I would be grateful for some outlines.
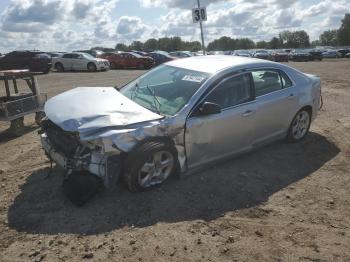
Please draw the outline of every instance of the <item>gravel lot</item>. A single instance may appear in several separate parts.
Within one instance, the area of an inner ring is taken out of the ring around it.
[[[321,76],[323,87],[324,106],[312,127],[309,136],[299,144],[278,142],[184,179],[173,178],[160,188],[152,191],[137,194],[129,192],[123,183],[119,183],[117,190],[113,192],[103,190],[82,208],[76,208],[62,195],[61,186],[62,178],[57,169],[48,177],[49,163],[40,147],[38,130],[33,117],[26,117],[27,133],[19,138],[13,138],[7,133],[8,123],[0,123],[0,261],[239,261],[350,261],[350,70],[350,59],[318,62],[288,63],[303,71]],[[136,70],[120,70],[98,73],[55,73],[39,76],[38,80],[42,90],[52,96],[77,86],[107,86],[122,85],[144,72]]]

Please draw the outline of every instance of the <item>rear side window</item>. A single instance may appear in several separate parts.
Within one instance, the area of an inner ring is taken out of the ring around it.
[[[252,74],[255,87],[255,93],[256,97],[260,96],[276,91],[283,89],[283,85],[279,72],[274,70],[260,70],[258,71],[253,71]]]
[[[292,86],[293,85],[292,82],[285,72],[281,71],[280,71],[282,82],[284,88],[287,88]]]
[[[250,78],[249,74],[245,74],[236,76],[223,81],[209,94],[205,101],[215,103],[221,106],[222,109],[238,105],[250,101],[252,96],[251,91]]]
[[[61,57],[63,58],[72,58],[72,54],[66,54]]]

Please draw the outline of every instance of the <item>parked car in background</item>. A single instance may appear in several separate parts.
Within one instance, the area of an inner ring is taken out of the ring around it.
[[[271,57],[270,56],[269,52],[266,50],[255,50],[252,55],[252,57],[261,59],[270,60]]]
[[[310,49],[309,51],[310,57],[310,61],[316,61],[314,60],[322,61],[323,58],[322,51],[317,49]]]
[[[288,53],[283,50],[279,49],[280,50],[276,49],[278,50],[271,50],[270,53],[270,57],[272,61],[279,62],[287,62],[289,61],[288,57]]]
[[[102,55],[104,52],[100,50],[80,50],[76,51],[72,51],[75,53],[85,53],[89,54],[94,57],[96,58]]]
[[[122,52],[118,53],[115,53],[109,56],[106,56],[106,59],[110,62],[110,66],[112,69],[127,68],[148,69],[149,69],[154,66],[154,62],[153,58],[145,56],[142,56],[136,53],[130,52]]]
[[[342,55],[335,50],[325,50],[322,54],[324,58],[340,58],[341,56]]]
[[[280,139],[286,139],[291,142],[300,142],[308,134],[311,122],[316,118],[318,112],[321,92],[321,83],[318,77],[304,73],[282,64],[242,57],[226,56],[202,56],[172,61],[155,68],[118,90],[112,87],[78,87],[50,99],[45,106],[46,119],[42,122],[41,143],[46,153],[57,165],[69,170],[67,179],[82,170],[88,172],[107,187],[113,188],[121,176],[131,191],[143,191],[158,186],[164,182],[174,173],[189,173],[204,169],[228,157],[250,151],[264,144]],[[89,179],[87,175],[80,175],[81,179]]]
[[[142,56],[148,56],[148,53],[143,51],[133,50],[129,51],[137,54],[138,54]]]
[[[48,55],[52,58],[58,57],[62,57],[64,53],[60,52],[47,52]]]
[[[0,57],[0,70],[23,69],[28,69],[32,72],[37,72],[48,73],[52,66],[51,57],[47,54],[43,52],[37,51],[14,51]]]
[[[58,72],[71,71],[82,71],[86,70],[91,72],[100,71],[104,71],[109,70],[110,66],[109,61],[105,59],[96,58],[86,53],[74,52],[72,53],[67,53],[60,57],[52,58],[52,62],[53,66]]]
[[[206,53],[208,54],[206,55],[225,55],[225,52],[223,51],[210,51]]]
[[[164,51],[155,51],[153,52],[148,53],[148,56],[153,58],[154,60],[155,66],[156,66],[163,63],[174,60],[176,58],[169,55],[170,54]]]
[[[345,57],[346,54],[350,53],[350,49],[346,48],[340,48],[342,49],[337,49],[337,51],[341,56],[342,58]]]
[[[289,54],[289,60],[294,61],[305,62],[310,61],[311,56],[308,50],[302,49],[293,49]]]
[[[251,55],[249,51],[247,50],[236,50],[232,52],[232,55],[237,56],[247,57],[251,57]]]
[[[186,58],[191,57],[193,56],[191,52],[187,51],[177,51],[173,52],[170,52],[169,55],[173,57],[182,58]]]

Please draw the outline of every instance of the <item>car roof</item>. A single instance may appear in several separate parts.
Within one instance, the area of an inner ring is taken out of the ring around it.
[[[191,57],[184,59],[180,59],[171,61],[166,63],[166,65],[187,69],[197,71],[213,74],[224,69],[241,66],[244,65],[261,64],[262,61],[259,59],[247,57],[232,56],[222,55],[212,55],[208,56],[199,56]],[[265,64],[275,64],[274,62],[264,61]]]

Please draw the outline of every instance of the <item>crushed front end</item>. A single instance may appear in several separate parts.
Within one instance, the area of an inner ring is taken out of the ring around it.
[[[41,142],[44,150],[49,159],[54,162],[59,166],[66,170],[68,174],[75,172],[86,171],[100,178],[107,188],[113,188],[116,184],[120,176],[122,169],[122,153],[112,146],[112,144],[108,147],[108,141],[96,141],[92,142],[86,141],[81,141],[77,132],[69,132],[64,130],[49,119],[45,119],[42,123],[41,138]]]

